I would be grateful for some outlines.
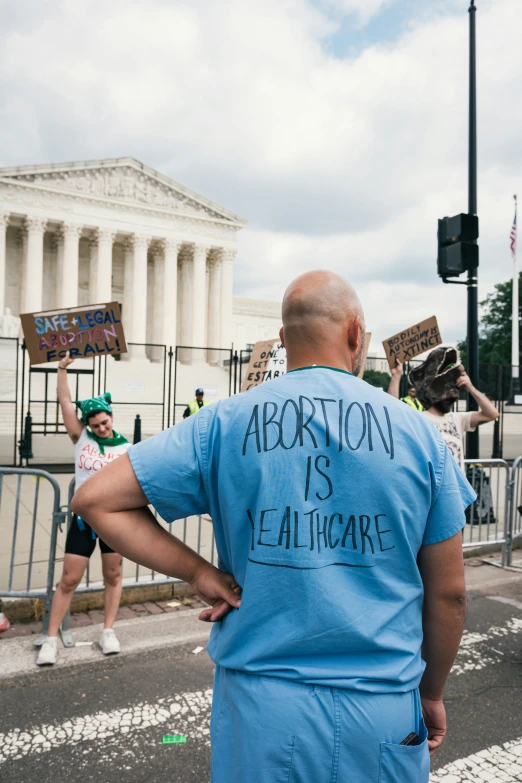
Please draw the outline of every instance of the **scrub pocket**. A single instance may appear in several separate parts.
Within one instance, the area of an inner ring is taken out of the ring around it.
[[[380,762],[379,783],[429,783],[430,761],[426,730],[423,720],[419,735],[421,742],[418,746],[398,745],[392,743],[382,742],[380,748]]]

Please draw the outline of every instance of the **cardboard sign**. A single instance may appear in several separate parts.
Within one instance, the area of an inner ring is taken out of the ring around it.
[[[286,350],[280,341],[272,340],[258,342],[254,345],[247,370],[241,386],[241,393],[262,383],[273,379],[286,373]],[[361,366],[358,377],[362,378],[364,374],[371,337],[371,333],[367,333]]]
[[[71,358],[92,358],[99,355],[126,353],[127,349],[121,318],[120,306],[116,301],[106,304],[92,305],[27,314],[21,314],[22,327],[30,359],[32,365],[57,361],[63,358],[69,349]]]
[[[403,362],[413,359],[416,356],[434,348],[442,343],[442,339],[440,333],[436,317],[432,316],[383,341],[383,345],[390,368],[393,369],[396,365],[396,360]]]
[[[243,392],[260,384],[278,377],[286,373],[286,350],[280,341],[274,339],[272,340],[262,341],[255,343],[240,391]]]

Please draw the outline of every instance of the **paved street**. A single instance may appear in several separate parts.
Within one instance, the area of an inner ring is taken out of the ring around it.
[[[9,667],[2,681],[2,734],[0,738],[0,778],[3,783],[85,783],[89,781],[131,783],[205,783],[208,779],[209,751],[209,720],[213,667],[205,651],[196,654],[192,651],[205,644],[207,627],[198,625],[197,611],[124,621],[119,628],[127,653],[105,660],[94,645],[69,650],[56,670],[32,670],[33,654],[26,638],[4,640],[0,649],[8,651]],[[447,692],[450,735],[433,764],[432,783],[460,783],[466,781],[522,781],[522,578],[488,567],[468,570],[474,591],[470,593],[468,625]],[[90,641],[97,638],[97,626],[77,630],[77,640]],[[186,735],[186,744],[161,744],[164,734]],[[478,575],[485,571],[490,580],[482,586]],[[16,666],[11,660],[10,649],[16,655]]]

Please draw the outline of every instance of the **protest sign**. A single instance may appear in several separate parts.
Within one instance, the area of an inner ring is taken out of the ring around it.
[[[278,377],[286,373],[286,350],[280,341],[273,339],[255,343],[240,391],[243,392],[260,384]]]
[[[383,341],[383,345],[390,368],[393,369],[396,365],[396,360],[403,362],[413,359],[416,356],[434,348],[438,345],[442,343],[442,340],[437,322],[436,316],[432,316]]]
[[[26,345],[32,365],[58,361],[69,351],[72,358],[92,358],[98,355],[126,353],[127,349],[121,318],[120,306],[116,301],[106,304],[92,305],[58,309],[35,313],[24,314],[20,315]]]

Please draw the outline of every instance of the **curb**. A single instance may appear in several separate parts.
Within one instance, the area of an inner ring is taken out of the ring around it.
[[[120,602],[120,607],[129,605],[160,601],[167,601],[174,598],[182,598],[195,595],[192,589],[186,582],[177,582],[168,584],[124,588]],[[11,622],[26,623],[42,620],[44,604],[43,600],[38,598],[34,599],[23,598],[21,599],[6,599],[0,600],[0,608],[9,618]],[[104,594],[103,590],[85,593],[75,594],[71,604],[71,615],[82,613],[92,610],[103,610],[104,604]]]

